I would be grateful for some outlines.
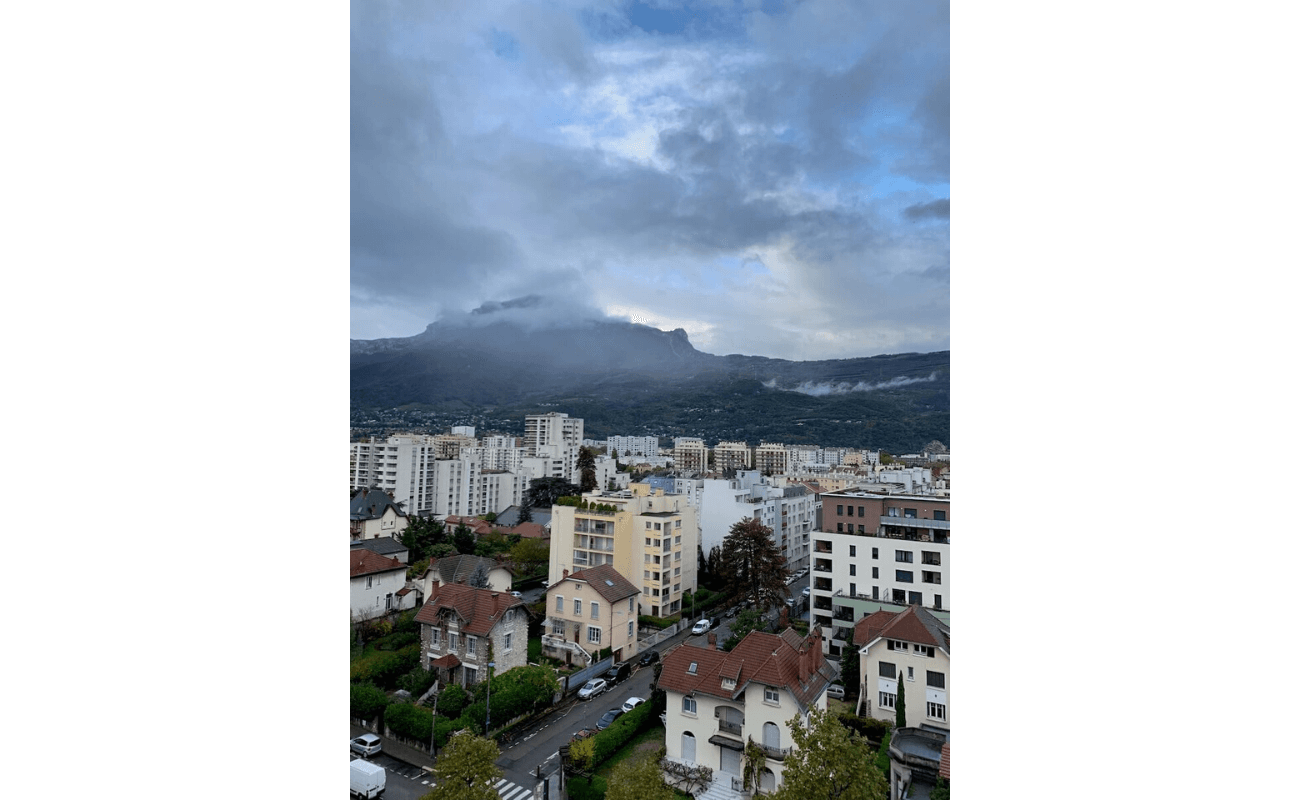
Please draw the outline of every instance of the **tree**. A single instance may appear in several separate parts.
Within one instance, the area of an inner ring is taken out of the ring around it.
[[[531,508],[542,508],[549,509],[559,497],[580,495],[581,491],[580,487],[562,478],[552,477],[531,479],[529,488],[525,494],[524,503]]]
[[[435,559],[445,558],[456,555],[458,552],[456,548],[452,543],[444,542],[431,547],[429,554],[430,558]]]
[[[591,778],[590,768],[595,754],[595,743],[594,738],[588,737],[571,743],[569,747],[569,757],[572,768],[575,773],[585,775],[590,786]]]
[[[790,573],[773,539],[771,529],[754,519],[746,519],[733,525],[722,544],[719,572],[725,579],[724,591],[735,597],[751,598],[763,610],[780,604],[789,594],[786,586]]]
[[[865,739],[852,734],[829,712],[814,707],[809,714],[807,727],[796,717],[789,724],[794,747],[785,760],[782,786],[773,796],[775,800],[883,800],[888,797],[888,788],[883,775],[872,765],[875,755]]]
[[[861,670],[860,654],[857,648],[850,642],[842,649],[841,662],[841,674],[846,696],[856,698],[859,694],[861,678],[860,668]]]
[[[525,538],[520,540],[510,551],[510,557],[523,575],[530,575],[549,564],[549,547],[547,543],[540,539]]]
[[[518,518],[518,523],[532,522],[532,504],[526,501],[519,507]]]
[[[737,614],[730,627],[731,635],[723,645],[725,651],[732,651],[747,634],[764,626],[765,621],[761,613],[754,609],[746,609]]]
[[[484,589],[489,588],[489,580],[488,571],[484,562],[480,561],[471,575],[467,580],[467,585],[474,588]]]
[[[639,758],[635,757],[624,760],[614,767],[608,780],[608,789],[606,793],[606,800],[673,800],[676,794],[665,783],[658,763],[659,759],[649,753]]]
[[[496,767],[495,762],[500,756],[497,746],[490,740],[468,733],[462,733],[452,737],[438,759],[433,772],[438,784],[432,791],[423,796],[420,800],[499,800],[494,784],[503,777],[502,771]]]
[[[473,554],[477,544],[477,539],[472,530],[463,523],[457,525],[452,537],[452,541],[458,553],[465,554]]]
[[[897,683],[896,718],[896,727],[901,728],[906,726],[905,686],[900,673]]]
[[[445,541],[446,536],[444,523],[429,517],[414,517],[409,519],[408,525],[399,538],[400,542],[410,550],[409,561],[420,561],[429,557],[432,547]]]
[[[578,454],[577,463],[581,478],[580,489],[583,493],[594,491],[597,487],[594,454],[590,448],[581,447]]]
[[[931,800],[950,800],[950,788],[949,781],[943,777],[939,777],[930,793]]]

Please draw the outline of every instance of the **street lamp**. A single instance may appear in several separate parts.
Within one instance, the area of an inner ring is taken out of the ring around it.
[[[492,670],[495,665],[493,661],[489,661],[487,666],[489,671],[488,680],[486,704],[485,727],[485,736],[490,736],[490,682],[492,674]]]

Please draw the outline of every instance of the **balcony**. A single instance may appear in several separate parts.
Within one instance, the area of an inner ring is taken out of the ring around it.
[[[792,748],[788,748],[773,747],[763,744],[757,745],[762,749],[767,758],[777,761],[783,761],[790,753]]]
[[[893,526],[950,531],[950,521],[896,516],[880,516],[880,522],[881,526]]]
[[[815,552],[819,553],[832,554],[832,543],[824,540],[817,540],[815,543]]]
[[[720,719],[718,721],[718,732],[733,735],[737,737],[742,737],[743,724]]]

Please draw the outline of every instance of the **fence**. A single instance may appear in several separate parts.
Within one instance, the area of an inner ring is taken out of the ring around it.
[[[609,669],[614,662],[612,656],[605,659],[595,662],[589,666],[564,678],[561,690],[562,694],[568,694],[572,691],[577,691],[588,679],[599,676]]]
[[[639,649],[644,650],[651,647],[665,640],[681,630],[686,623],[682,621],[680,621],[668,627],[658,631],[646,638],[640,639],[639,644]]]

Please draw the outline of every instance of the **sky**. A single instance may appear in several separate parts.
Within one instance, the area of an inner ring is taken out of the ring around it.
[[[949,349],[949,24],[947,3],[747,0],[380,3],[353,1],[351,16],[351,338],[411,337],[436,320],[450,325],[482,305],[532,295],[556,318],[610,317],[686,332],[699,351],[810,360]]]

